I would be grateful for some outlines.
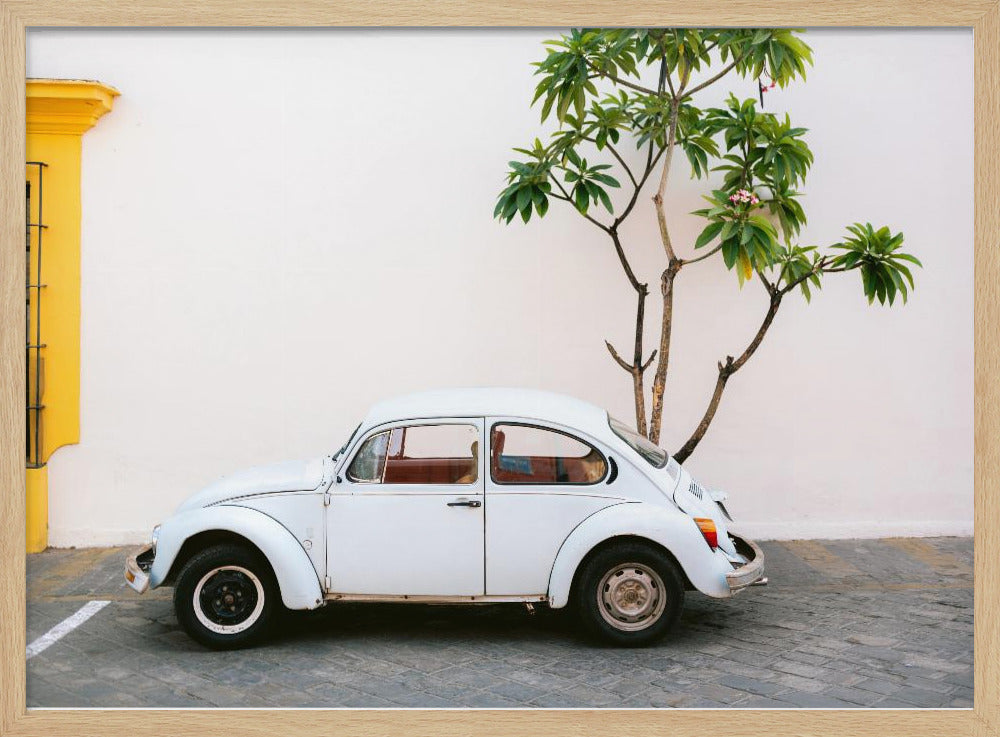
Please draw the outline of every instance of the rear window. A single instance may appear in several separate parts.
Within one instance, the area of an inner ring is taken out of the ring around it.
[[[614,433],[631,447],[653,466],[657,468],[665,467],[669,458],[667,452],[617,419],[609,416],[609,425]]]
[[[491,435],[491,458],[490,467],[493,480],[499,484],[533,484],[544,485],[567,484],[594,484],[603,479],[607,472],[607,464],[599,451],[576,437],[551,429],[521,424],[494,424]]]

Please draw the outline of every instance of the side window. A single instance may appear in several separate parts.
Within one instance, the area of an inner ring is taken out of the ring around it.
[[[369,438],[355,457],[348,471],[348,478],[354,481],[394,484],[471,484],[478,481],[479,429],[472,425],[447,424],[443,425],[416,425],[395,429]]]
[[[492,427],[490,467],[492,479],[497,483],[516,484],[591,484],[600,481],[606,474],[607,464],[600,452],[583,441],[561,432],[533,426],[514,424],[497,424]]]
[[[383,432],[369,438],[363,445],[353,460],[347,472],[348,479],[358,482],[377,483],[382,481],[386,460],[386,453],[389,437],[389,432]]]

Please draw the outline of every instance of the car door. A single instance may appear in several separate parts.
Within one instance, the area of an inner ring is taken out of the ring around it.
[[[327,565],[330,592],[345,594],[438,596],[476,596],[484,594],[484,502],[483,422],[482,418],[421,420],[388,424],[370,431],[340,468],[339,483],[333,484],[328,512]]]
[[[528,420],[489,418],[489,447],[486,499],[489,509],[486,519],[486,594],[494,596],[543,595],[547,593],[550,572],[560,546],[577,525],[592,514],[623,499],[613,483],[618,470],[613,471],[605,453],[570,429]]]

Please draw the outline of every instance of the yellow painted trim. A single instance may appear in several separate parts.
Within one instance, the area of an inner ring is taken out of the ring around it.
[[[35,293],[29,308],[35,310],[34,299],[40,299],[42,336],[42,396],[41,463],[46,463],[54,451],[63,445],[79,443],[80,433],[80,281],[81,155],[83,134],[111,109],[117,90],[97,82],[43,79],[26,81],[26,160],[46,162],[42,176],[43,223],[48,227],[42,231],[42,281],[47,287]],[[47,468],[27,470],[27,548],[30,553],[47,547],[48,508],[47,491]],[[37,219],[38,187],[36,182],[32,185],[31,221]],[[30,165],[26,171],[30,180],[37,177],[37,169]]]
[[[29,79],[26,83],[26,123],[27,133],[53,133],[81,135],[95,125],[98,119],[112,109],[114,98],[121,94],[115,89],[98,82],[75,80]]]
[[[47,547],[47,530],[48,508],[47,481],[47,465],[39,468],[27,468],[26,473],[26,517],[27,521],[26,538],[26,549],[28,553],[41,552]]]

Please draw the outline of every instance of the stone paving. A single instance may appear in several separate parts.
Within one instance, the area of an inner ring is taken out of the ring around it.
[[[908,539],[764,542],[770,586],[754,588],[731,600],[716,600],[691,592],[677,632],[657,646],[636,651],[597,646],[579,637],[565,613],[545,610],[530,616],[521,605],[469,607],[339,604],[315,612],[287,614],[272,642],[250,650],[218,654],[198,646],[178,628],[168,589],[137,596],[121,584],[124,549],[55,550],[28,556],[27,642],[31,642],[93,599],[110,600],[111,604],[27,663],[28,707],[821,707],[971,707],[973,695],[973,547],[971,538]]]

